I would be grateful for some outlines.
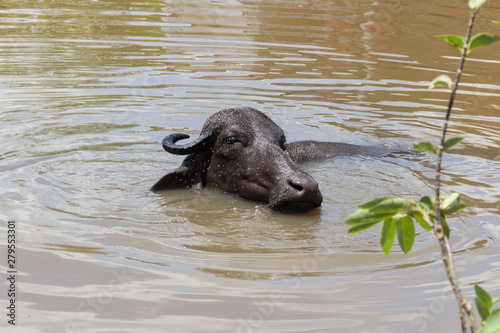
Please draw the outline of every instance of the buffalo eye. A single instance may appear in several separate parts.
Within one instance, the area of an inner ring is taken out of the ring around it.
[[[240,141],[236,138],[237,137],[231,136],[224,138],[224,143],[229,144],[234,144]]]

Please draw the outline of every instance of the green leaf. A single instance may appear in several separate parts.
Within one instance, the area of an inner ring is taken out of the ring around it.
[[[394,219],[390,218],[391,219],[386,219],[383,223],[380,242],[385,254],[387,255],[389,254],[391,249],[394,242],[396,229],[396,223]]]
[[[455,192],[448,196],[442,196],[443,201],[441,205],[441,212],[448,215],[454,212],[457,207],[458,209],[460,202],[460,194],[456,192]]]
[[[476,297],[479,298],[486,307],[488,310],[492,308],[493,303],[492,299],[488,292],[483,289],[483,288],[476,284],[475,287]],[[484,317],[483,320],[485,319]]]
[[[447,75],[441,74],[434,79],[429,86],[429,89],[435,88],[436,86],[441,85],[445,86],[450,89],[452,89],[452,84],[453,82],[451,78]]]
[[[476,10],[480,8],[487,0],[469,0],[469,7],[474,10]]]
[[[433,229],[432,226],[428,225],[426,221],[423,218],[422,214],[412,214],[412,218],[413,216],[422,227],[423,228],[427,230],[431,230]]]
[[[479,33],[471,37],[469,44],[468,51],[469,52],[475,49],[495,42],[499,40],[500,40],[500,36],[489,33]]]
[[[475,303],[478,311],[481,317],[482,321],[485,321],[488,317],[490,313],[490,312],[487,306],[480,298],[476,296],[475,299]]]
[[[500,309],[495,309],[490,315],[487,319],[479,333],[496,333],[500,332]]]
[[[371,227],[381,222],[382,221],[378,221],[378,222],[365,223],[352,225],[348,230],[348,233],[351,234],[358,233]]]
[[[412,218],[409,216],[400,217],[396,218],[396,228],[399,244],[401,248],[405,254],[409,252],[412,246],[414,241],[415,233],[414,224]]]
[[[450,232],[449,227],[446,221],[445,217],[442,217],[441,222],[443,227],[443,231],[447,238],[449,238],[449,234]]]
[[[379,212],[373,212],[369,210],[363,209],[358,209],[345,220],[344,223],[351,225],[357,224],[361,224],[377,222],[381,222],[387,218],[392,217],[393,213]]]
[[[430,197],[426,196],[425,196],[421,198],[419,202],[422,207],[423,208],[428,212],[432,211],[434,209],[434,205]]]
[[[498,105],[492,104],[489,106],[491,106],[497,110],[499,110],[500,112],[500,106]]]
[[[414,203],[414,201],[413,200],[396,197],[392,197],[385,200],[370,208],[370,211],[374,212],[378,212],[382,213],[383,212],[395,214],[399,211],[402,210],[407,210],[412,203]]]
[[[427,196],[423,196],[420,200],[417,206],[408,212],[412,217],[416,219],[419,224],[426,230],[431,230],[434,228],[423,219],[426,215],[432,224],[433,223],[430,215],[434,213],[434,206],[432,200]]]
[[[496,24],[500,25],[500,21],[493,20],[492,22]]]
[[[388,199],[395,198],[397,197],[389,196],[383,196],[371,200],[357,207],[364,209],[369,209],[384,201]]]
[[[445,41],[450,45],[455,48],[460,52],[462,52],[465,44],[465,38],[461,36],[451,35],[437,35],[439,36],[434,36],[441,39]]]
[[[441,207],[441,211],[444,215],[448,216],[463,209],[467,207],[466,205],[461,203],[460,200],[460,194],[456,192],[449,196],[443,196],[444,200],[442,203]]]
[[[500,302],[500,298],[493,298],[492,301],[492,306],[499,302]]]
[[[434,154],[436,154],[438,151],[438,147],[434,144],[430,143],[430,142],[423,141],[414,145],[414,149],[419,150],[425,152],[430,152]]]
[[[443,146],[443,151],[445,151],[465,138],[465,136],[457,136],[453,137],[445,139]]]

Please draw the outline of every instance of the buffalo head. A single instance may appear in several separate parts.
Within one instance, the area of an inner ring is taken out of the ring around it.
[[[187,155],[181,166],[161,178],[151,189],[155,190],[210,187],[250,200],[266,203],[270,208],[287,213],[298,213],[310,211],[321,205],[322,196],[317,183],[311,176],[299,168],[292,159],[296,154],[287,152],[287,144],[283,130],[261,111],[247,107],[224,109],[210,116],[206,121],[199,137],[191,143],[178,146],[177,141],[188,138],[187,134],[177,133],[166,136],[162,143],[165,150],[171,154]]]

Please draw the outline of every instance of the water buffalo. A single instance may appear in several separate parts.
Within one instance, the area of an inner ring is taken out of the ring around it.
[[[328,158],[339,155],[381,155],[387,151],[380,147],[359,146],[345,143],[308,141],[302,141],[287,143],[283,130],[262,112],[250,107],[226,108],[210,116],[206,121],[198,138],[190,143],[182,145],[175,144],[180,140],[189,138],[189,134],[177,133],[167,135],[162,142],[163,148],[170,153],[180,155],[187,155],[181,166],[162,177],[152,188],[153,191],[172,189],[208,187],[238,196],[245,199],[265,203],[272,209],[285,213],[299,213],[311,211],[322,204],[322,196],[317,183],[312,176],[300,169],[297,163]]]

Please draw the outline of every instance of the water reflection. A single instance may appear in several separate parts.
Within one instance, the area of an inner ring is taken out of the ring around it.
[[[247,201],[211,190],[191,191],[181,191],[164,192],[160,195],[165,214],[170,217],[166,224],[156,226],[156,228],[166,228],[177,240],[180,235],[188,235],[187,239],[188,243],[181,243],[184,247],[195,250],[220,253],[256,253],[295,252],[298,244],[302,251],[307,250],[307,242],[314,238],[314,234],[317,230],[317,225],[320,220],[320,210],[306,214],[290,215],[278,214],[268,209],[265,205]]]
[[[47,244],[42,244],[41,248],[48,250],[52,250],[68,252],[73,252],[91,254],[112,255],[113,253],[105,250],[104,248],[91,247],[81,246],[77,246],[58,244],[51,244],[45,243]]]

